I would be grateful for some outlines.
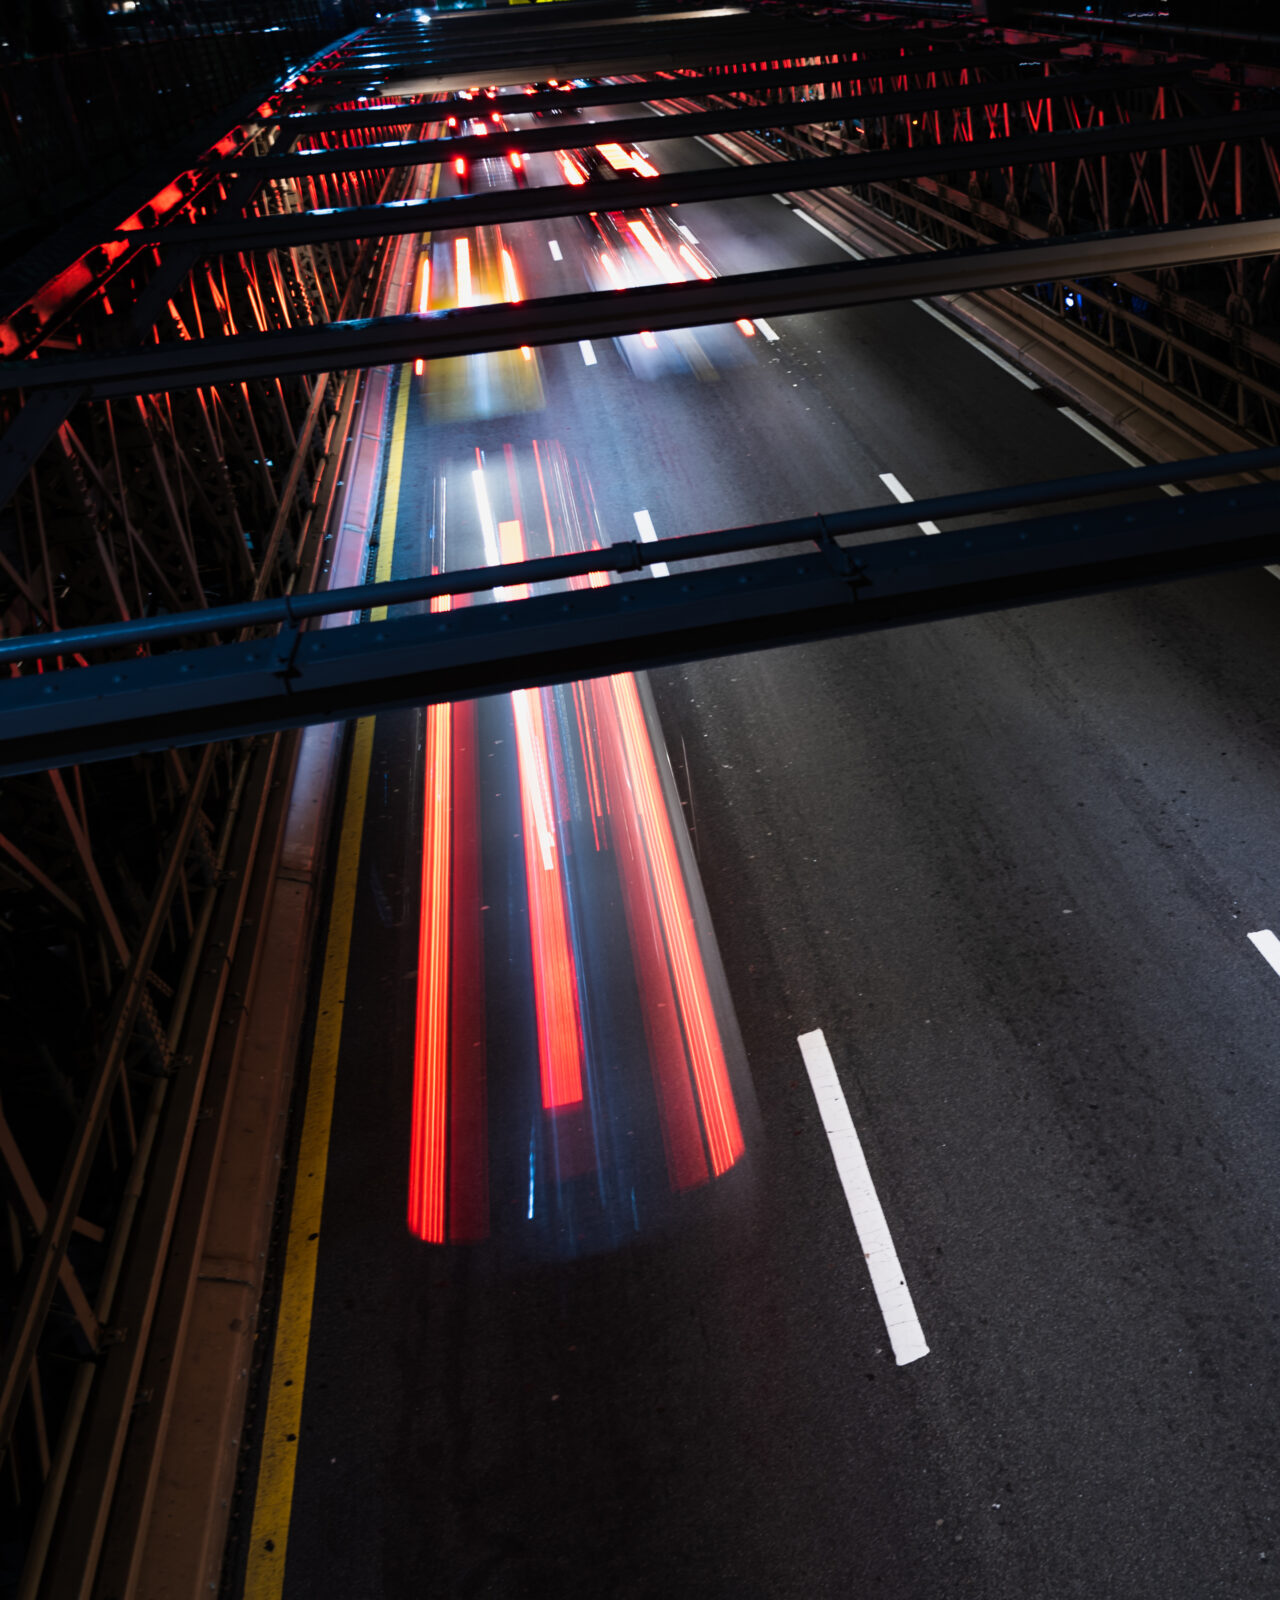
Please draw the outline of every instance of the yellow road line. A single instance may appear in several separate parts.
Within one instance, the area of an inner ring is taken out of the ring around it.
[[[244,1588],[244,1600],[278,1600],[282,1596],[313,1304],[324,1192],[365,809],[371,761],[374,717],[357,721],[343,811],[337,863],[290,1220]],[[386,581],[391,572],[401,484],[411,373],[409,366],[402,368],[393,426],[376,569],[377,582]],[[372,617],[385,616],[385,608],[377,608]]]

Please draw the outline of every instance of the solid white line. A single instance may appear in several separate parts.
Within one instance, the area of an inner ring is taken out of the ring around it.
[[[650,513],[646,508],[633,513],[641,541],[646,542],[656,542],[657,536]],[[665,577],[669,576],[668,564],[659,562],[651,565],[649,569],[655,577]]]
[[[1140,467],[1147,464],[1137,455],[1120,445],[1089,420],[1067,405],[1058,408],[1061,414],[1067,417],[1091,437],[1104,446],[1130,467]],[[1160,489],[1171,497],[1180,497],[1183,493],[1175,484],[1162,484]]]
[[[1280,975],[1280,941],[1270,929],[1248,934],[1247,936],[1275,972]]]
[[[901,1366],[921,1358],[929,1352],[865,1158],[822,1030],[798,1036],[798,1042],[868,1268],[897,1364]]]
[[[755,318],[754,325],[768,342],[776,342],[780,337],[768,322],[762,318]]]
[[[794,203],[786,196],[780,193],[776,193],[772,195],[774,199],[785,206],[791,207]]]
[[[913,501],[913,497],[892,473],[881,473],[881,480],[900,504],[908,504]],[[925,521],[918,524],[922,532],[928,535],[936,535],[941,531],[933,521]]]
[[[676,224],[677,229],[686,239],[691,244],[696,245],[700,242],[689,227],[681,222]]]
[[[724,161],[731,164],[735,164],[732,157],[727,155],[706,139],[701,136],[695,136],[696,141]]]
[[[1038,390],[1040,385],[970,333],[925,300],[916,298],[914,304],[986,357],[1022,385],[1030,390]]]
[[[863,254],[841,239],[833,232],[817,221],[806,211],[797,209],[795,215],[857,260],[867,259]]]
[[[563,258],[561,248],[557,240],[549,240],[549,249],[553,259],[560,262]]]
[[[579,340],[579,347],[585,364],[589,366],[597,364],[597,357],[590,340]]]

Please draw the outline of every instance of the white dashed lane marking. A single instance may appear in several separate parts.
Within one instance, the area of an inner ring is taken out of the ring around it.
[[[900,504],[910,504],[914,497],[909,493],[893,473],[881,473],[881,480]],[[933,521],[925,521],[918,524],[922,532],[928,535],[936,535],[941,531]]]
[[[897,1363],[901,1367],[930,1353],[900,1263],[823,1031],[815,1030],[798,1037],[798,1042],[884,1321]]]

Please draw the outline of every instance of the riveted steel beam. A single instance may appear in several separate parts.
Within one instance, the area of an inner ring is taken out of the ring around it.
[[[793,554],[665,577],[308,632],[156,656],[4,684],[0,700],[0,775],[361,715],[396,706],[446,701],[967,614],[1267,562],[1280,559],[1280,483],[1144,502],[847,548],[827,539],[818,554]]]

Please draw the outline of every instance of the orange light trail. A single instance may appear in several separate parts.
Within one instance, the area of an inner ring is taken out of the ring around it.
[[[651,177],[657,175],[657,169],[636,151],[629,151],[616,142],[607,142],[596,147],[615,171],[633,171],[642,176]]]
[[[736,326],[745,337],[754,337],[756,331],[750,319],[737,319]]]
[[[676,282],[683,281],[678,268],[645,222],[628,219],[628,228],[646,254],[662,274],[667,281]]]
[[[501,263],[504,292],[507,302],[518,303],[523,299],[522,291],[519,284],[511,254],[504,248],[501,253]]]
[[[422,270],[419,291],[417,309],[420,314],[429,310],[429,304],[431,280],[431,267],[429,249],[422,253]],[[415,375],[420,376],[424,373],[425,363],[423,358],[416,358],[414,365]]]
[[[472,282],[469,241],[465,238],[458,238],[455,244],[455,253],[457,300],[459,306],[469,306],[472,301]]]
[[[568,913],[554,814],[548,742],[540,691],[526,688],[512,693],[519,773],[542,1103],[551,1112],[579,1104],[583,1098],[583,1043],[576,970],[569,931]],[[497,524],[502,562],[511,563],[525,560],[525,544],[520,523],[512,519]],[[512,598],[528,597],[528,585],[514,585],[508,591]]]
[[[712,276],[710,269],[696,256],[687,244],[680,244],[679,253],[694,272],[697,277],[704,280],[709,280]]]
[[[587,181],[586,174],[578,163],[566,152],[560,150],[557,154],[557,159],[567,182],[571,185],[576,186],[584,185]]]
[[[619,267],[612,254],[606,251],[600,257],[603,266],[615,289],[621,289],[625,287]]]

